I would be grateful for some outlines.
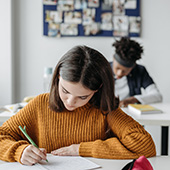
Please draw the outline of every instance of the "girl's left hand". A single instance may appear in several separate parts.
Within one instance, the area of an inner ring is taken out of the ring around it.
[[[72,144],[72,145],[65,147],[60,148],[51,152],[51,154],[61,156],[78,156],[79,154],[79,150],[80,144]]]

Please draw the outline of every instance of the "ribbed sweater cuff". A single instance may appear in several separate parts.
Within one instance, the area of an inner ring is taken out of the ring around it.
[[[16,161],[22,164],[21,161],[21,157],[24,150],[29,144],[25,144],[21,145],[17,148],[15,152],[15,156],[14,156]]]
[[[80,156],[88,157],[92,157],[92,147],[94,142],[82,142],[81,144],[80,142],[79,153]]]

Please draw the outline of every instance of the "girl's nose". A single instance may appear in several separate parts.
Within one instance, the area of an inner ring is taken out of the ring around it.
[[[77,102],[76,101],[75,97],[71,96],[69,96],[67,100],[67,104],[70,106],[75,106],[73,105]]]

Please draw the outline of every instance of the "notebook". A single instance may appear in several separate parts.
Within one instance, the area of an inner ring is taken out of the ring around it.
[[[158,113],[162,113],[163,111],[150,105],[136,104],[129,104],[128,107],[129,111],[130,111],[134,113],[141,114],[145,114]]]

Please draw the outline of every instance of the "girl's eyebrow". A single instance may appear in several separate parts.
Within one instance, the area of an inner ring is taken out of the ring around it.
[[[91,94],[83,96],[77,96],[80,97],[89,97]],[[64,90],[68,93],[70,94],[70,92],[68,91],[61,85]]]

